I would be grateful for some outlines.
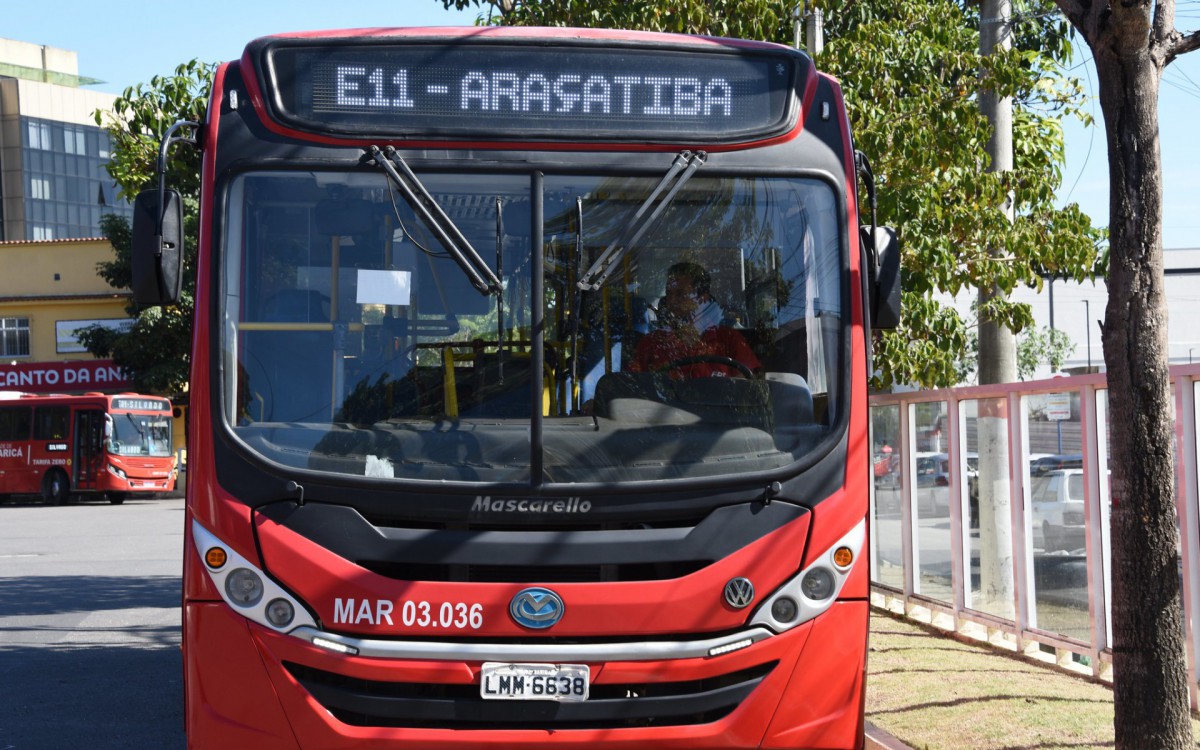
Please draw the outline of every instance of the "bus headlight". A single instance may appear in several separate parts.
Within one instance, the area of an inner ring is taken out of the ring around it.
[[[200,557],[205,563],[205,570],[226,603],[238,614],[275,631],[288,632],[299,627],[316,627],[316,622],[304,605],[253,563],[242,556],[194,520],[192,526],[193,542]]]
[[[127,477],[124,471],[111,463],[107,465],[108,471],[112,474],[118,477],[122,480],[127,480]]]
[[[258,603],[262,599],[264,588],[261,577],[255,572],[247,568],[237,568],[228,574],[225,581],[225,590],[229,598],[236,604],[243,607],[248,607]]]
[[[290,624],[294,617],[295,611],[291,603],[284,599],[274,599],[267,606],[265,611],[267,619],[277,628],[283,628]]]
[[[772,617],[776,620],[782,623],[789,623],[797,617],[799,610],[797,602],[789,596],[781,596],[774,601],[771,610]]]
[[[831,571],[822,567],[810,568],[804,575],[801,581],[801,589],[807,598],[814,601],[823,601],[832,595],[835,585],[834,577]]]
[[[865,518],[848,533],[815,558],[811,564],[787,581],[758,606],[749,624],[766,626],[777,632],[783,632],[813,619],[828,610],[833,604],[854,567],[866,539],[866,523]]]

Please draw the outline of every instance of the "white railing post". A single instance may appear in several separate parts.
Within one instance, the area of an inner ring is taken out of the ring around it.
[[[964,507],[968,508],[964,491],[964,479],[966,466],[964,421],[959,399],[953,396],[947,399],[948,447],[949,464],[952,469],[949,473],[948,497],[957,501],[948,503],[951,532],[951,577],[955,632],[959,627],[959,620],[965,606],[965,589],[970,580],[970,572],[966,568],[964,558],[965,541],[964,530],[969,524],[964,523]]]
[[[1025,653],[1024,635],[1029,626],[1031,597],[1030,592],[1031,549],[1026,534],[1024,495],[1024,461],[1028,452],[1025,425],[1025,399],[1018,392],[1010,392],[1006,395],[1009,424],[1010,509],[1013,531],[1012,536],[1014,568],[1013,572],[1014,580],[1016,645],[1018,652]]]
[[[906,601],[906,616],[908,612],[908,601],[916,592],[917,578],[915,570],[918,561],[913,533],[913,497],[915,485],[914,425],[910,415],[914,407],[912,403],[902,403],[900,410],[900,430],[902,455],[905,461],[901,475],[900,526],[904,597]]]
[[[1100,430],[1101,422],[1097,417],[1097,389],[1092,385],[1084,385],[1080,392],[1082,465],[1084,469],[1084,513],[1088,590],[1088,603],[1092,670],[1094,677],[1101,677],[1100,653],[1108,648],[1107,601],[1108,556],[1104,555],[1104,504],[1109,496],[1107,488],[1107,452],[1104,435]]]
[[[1181,537],[1184,619],[1187,629],[1189,681],[1192,710],[1198,708],[1197,681],[1197,658],[1200,653],[1200,625],[1197,621],[1197,608],[1200,603],[1200,572],[1197,567],[1200,562],[1200,525],[1197,486],[1197,417],[1194,376],[1177,376],[1175,384],[1177,431],[1180,439],[1177,448],[1177,466],[1179,474],[1177,501]]]

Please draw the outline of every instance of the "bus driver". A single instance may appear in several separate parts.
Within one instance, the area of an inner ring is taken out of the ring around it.
[[[722,323],[723,312],[711,295],[709,273],[695,262],[679,262],[668,268],[665,292],[657,310],[659,327],[649,333],[637,343],[629,370],[636,372],[649,372],[665,370],[673,379],[709,377],[743,377],[760,369],[760,362],[740,333]],[[735,360],[747,369],[720,362],[721,358]]]

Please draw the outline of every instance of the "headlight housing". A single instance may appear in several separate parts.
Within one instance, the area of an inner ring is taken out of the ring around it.
[[[305,607],[255,565],[240,555],[197,522],[193,521],[192,530],[193,542],[212,581],[226,603],[238,614],[278,632],[288,632],[301,626],[316,627],[315,621]],[[221,562],[220,566],[214,566],[214,562]]]
[[[832,606],[859,557],[866,539],[866,519],[832,545],[808,566],[790,579],[759,605],[750,621],[751,625],[764,625],[777,632],[783,632],[815,618]]]

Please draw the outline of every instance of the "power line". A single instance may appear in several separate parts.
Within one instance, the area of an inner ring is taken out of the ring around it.
[[[1089,129],[1089,141],[1083,164],[1080,167],[1074,182],[1064,198],[1064,202],[1068,201],[1081,180],[1092,155],[1095,139],[1095,126]],[[1085,70],[1088,84],[1088,99],[1092,120],[1096,122],[1095,109],[1095,99],[1094,86],[1091,75],[1091,65],[1086,64],[1093,62],[1090,56],[1088,59],[1079,64],[1086,65]]]

